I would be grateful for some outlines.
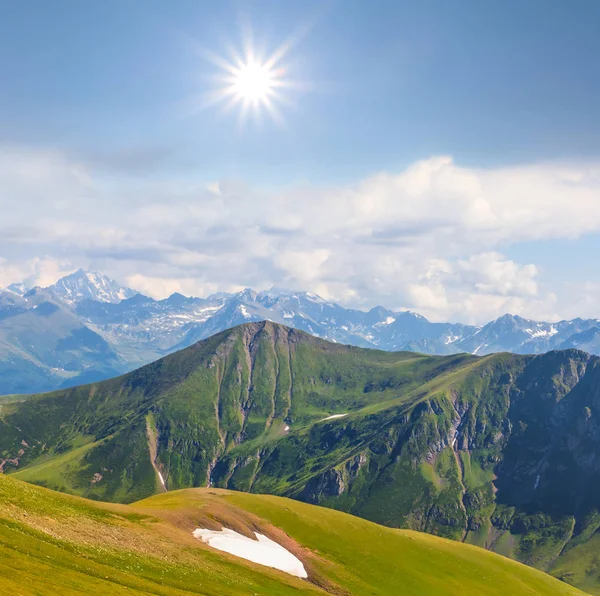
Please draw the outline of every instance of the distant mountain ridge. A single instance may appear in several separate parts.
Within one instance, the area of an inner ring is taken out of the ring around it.
[[[137,294],[135,290],[120,286],[118,283],[106,276],[97,272],[91,272],[80,269],[58,280],[55,284],[44,289],[50,292],[60,299],[70,304],[76,304],[84,300],[88,300],[97,301],[103,303],[118,303],[125,299],[131,298]]]
[[[505,351],[522,354],[536,354],[555,349],[576,348],[594,354],[600,354],[600,322],[596,319],[578,319],[553,323],[538,322],[507,314],[480,327],[458,323],[431,322],[419,314],[408,311],[396,312],[378,305],[367,311],[346,308],[310,292],[298,292],[277,288],[258,292],[249,288],[237,293],[218,293],[205,298],[189,297],[176,293],[162,300],[156,300],[125,287],[100,273],[78,270],[46,288],[29,288],[23,283],[15,283],[0,292],[0,394],[37,392],[104,378],[128,371],[229,328],[248,322],[267,320],[286,325],[335,342],[390,351],[404,350],[441,355],[465,352],[480,355]]]

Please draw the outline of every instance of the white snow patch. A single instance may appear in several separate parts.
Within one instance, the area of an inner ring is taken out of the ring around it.
[[[157,470],[160,481],[164,489],[165,487],[166,489],[166,485],[163,477],[160,471]]]
[[[487,345],[485,342],[481,344],[472,352],[473,355],[477,355],[480,349],[484,347],[487,347]]]
[[[378,329],[382,327],[387,326],[391,324],[396,321],[396,317],[388,316],[385,320],[374,324],[373,327],[378,328]]]
[[[344,417],[348,415],[349,414],[346,413],[342,414],[337,414],[331,415],[327,417],[320,420],[321,421],[325,421]]]
[[[534,485],[533,490],[536,490],[538,488],[540,480],[540,475],[537,475]]]
[[[247,319],[251,317],[251,315],[250,314],[245,306],[246,305],[241,305],[240,304],[239,309],[243,317]]]
[[[449,334],[445,339],[444,343],[447,345],[455,342],[461,338],[459,337],[461,336]]]
[[[220,531],[215,531],[198,528],[193,533],[194,537],[200,539],[205,543],[214,548],[262,565],[277,569],[300,578],[308,578],[307,573],[301,561],[282,546],[265,536],[254,532],[257,540],[253,540],[230,529],[224,528]]]
[[[535,331],[529,328],[524,330],[525,332],[529,334],[531,338],[550,337],[558,333],[558,331],[554,325],[551,325],[550,329],[538,329]]]
[[[321,297],[315,294],[310,292],[306,292],[305,295],[310,301],[314,302],[321,303],[325,302]]]

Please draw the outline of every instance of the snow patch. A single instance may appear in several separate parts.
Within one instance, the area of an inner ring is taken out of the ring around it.
[[[307,573],[301,561],[282,546],[265,536],[254,532],[256,540],[244,536],[230,529],[224,528],[220,531],[215,531],[198,528],[193,533],[194,537],[200,539],[211,547],[258,564],[277,569],[300,578],[308,578]]]
[[[540,475],[537,475],[534,485],[533,490],[536,490],[538,488],[540,480]]]
[[[313,302],[322,303],[326,302],[321,297],[316,294],[309,292],[305,292],[305,294],[306,298]]]
[[[559,332],[554,325],[551,325],[550,329],[538,329],[534,331],[531,329],[524,329],[525,332],[529,334],[531,338],[551,337]]]
[[[164,489],[165,487],[166,489],[166,485],[163,477],[160,471],[157,470],[159,478],[160,481]]]
[[[345,413],[343,414],[337,414],[331,415],[327,417],[320,420],[321,421],[325,421],[340,418],[344,417],[348,415],[349,414]]]
[[[373,327],[378,328],[379,328],[390,325],[396,321],[396,317],[388,316],[385,320],[374,324]]]
[[[486,347],[487,347],[487,343],[483,342],[485,343],[480,344],[472,353],[473,355],[477,355],[480,349]]]

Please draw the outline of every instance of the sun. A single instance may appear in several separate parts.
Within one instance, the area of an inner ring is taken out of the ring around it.
[[[220,61],[220,66],[226,71],[220,78],[222,85],[216,92],[216,102],[223,102],[226,110],[236,106],[240,107],[240,116],[243,121],[250,114],[257,117],[264,111],[270,114],[273,119],[281,124],[282,118],[278,107],[283,101],[282,89],[290,84],[286,77],[286,69],[278,63],[282,55],[280,51],[263,60],[252,51],[248,50],[243,57],[237,55],[232,62]]]
[[[292,83],[288,77],[288,70],[282,62],[289,48],[289,44],[284,44],[268,56],[256,51],[249,42],[242,53],[232,52],[230,60],[208,52],[203,55],[218,68],[219,72],[211,77],[216,83],[212,89],[204,95],[202,108],[220,104],[225,112],[238,107],[241,121],[245,121],[250,116],[258,118],[263,112],[268,113],[279,125],[283,121],[279,107],[284,103],[290,103],[286,93],[291,87],[302,88],[296,83]]]
[[[277,76],[277,72],[267,64],[260,64],[250,57],[248,61],[235,68],[231,77],[231,86],[230,91],[234,94],[242,101],[253,103],[261,103],[265,106],[268,102],[269,98],[273,96],[278,83]]]
[[[262,115],[266,114],[282,128],[286,128],[282,113],[282,107],[295,109],[298,105],[298,96],[315,90],[314,83],[305,79],[306,65],[304,59],[293,59],[293,51],[309,33],[316,21],[315,17],[302,21],[280,45],[267,49],[270,44],[266,40],[258,41],[248,20],[244,17],[240,19],[241,36],[237,44],[223,39],[221,51],[208,49],[190,38],[194,52],[201,57],[210,70],[199,71],[200,76],[206,83],[201,91],[188,97],[181,104],[186,115],[190,116],[206,109],[219,108],[221,112],[238,111],[238,126],[250,118],[258,122],[262,120]]]

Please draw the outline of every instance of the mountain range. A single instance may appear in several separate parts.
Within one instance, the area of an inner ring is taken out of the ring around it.
[[[547,572],[590,593],[600,594],[600,358],[577,350],[553,351],[539,355],[494,354],[481,357],[468,354],[433,356],[404,351],[388,352],[338,344],[271,322],[248,323],[220,333],[123,376],[91,384],[28,397],[11,396],[0,399],[0,469],[9,476],[91,499],[128,503],[163,492],[190,487],[208,487],[282,496],[347,512],[389,527],[417,530],[489,549]]]
[[[163,300],[156,300],[129,289],[101,274],[80,270],[61,279],[52,286],[28,288],[24,283],[13,284],[0,293],[0,394],[40,392],[111,377],[134,369],[221,331],[246,322],[271,320],[335,342],[390,351],[406,350],[439,355],[465,352],[480,355],[504,351],[523,354],[536,354],[555,349],[577,348],[600,355],[600,323],[598,319],[578,319],[551,323],[533,321],[507,314],[482,326],[432,322],[411,311],[396,312],[379,306],[367,311],[345,308],[309,292],[295,292],[275,288],[260,292],[249,289],[236,293],[218,293],[205,298],[187,297],[177,293]]]

